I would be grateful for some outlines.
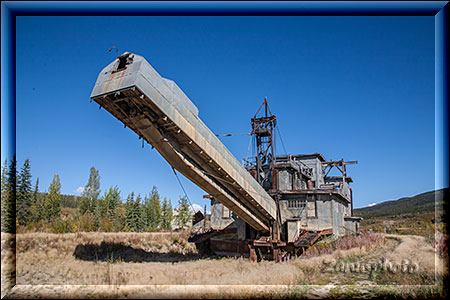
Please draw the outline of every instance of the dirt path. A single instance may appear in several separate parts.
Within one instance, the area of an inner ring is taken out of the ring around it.
[[[426,242],[424,237],[420,236],[410,235],[404,235],[386,234],[385,237],[390,238],[398,239],[401,243],[386,257],[391,261],[396,263],[400,263],[404,260],[408,260],[413,263],[418,263],[419,268],[427,272],[433,272],[442,273],[444,264],[443,260],[436,255],[434,248],[430,244]]]
[[[329,297],[332,292],[342,291],[352,286],[359,286],[362,290],[366,289],[369,291],[380,284],[380,283],[394,285],[399,281],[403,284],[408,284],[410,279],[412,285],[424,274],[429,274],[429,284],[433,284],[434,274],[441,275],[444,270],[444,261],[436,255],[433,247],[425,241],[425,237],[410,235],[400,235],[386,234],[387,242],[386,246],[381,248],[376,249],[365,255],[348,257],[344,256],[338,259],[336,265],[342,263],[343,269],[335,268],[327,272],[332,276],[328,277],[329,282],[325,285],[317,287],[311,292],[310,296],[315,297]],[[416,263],[419,268],[414,270],[414,274],[397,272],[393,273],[389,271],[372,277],[369,272],[352,271],[349,266],[359,265],[376,262],[389,262],[393,265],[397,264],[401,265],[406,259],[414,267]],[[321,275],[318,274],[315,279],[319,283]],[[393,280],[386,283],[387,278]]]

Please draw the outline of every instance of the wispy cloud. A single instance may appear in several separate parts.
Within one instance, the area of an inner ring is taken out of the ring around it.
[[[80,187],[77,188],[75,192],[79,194],[82,194],[85,188],[80,186]]]
[[[378,203],[372,203],[367,206],[370,207],[377,205],[376,204]]]

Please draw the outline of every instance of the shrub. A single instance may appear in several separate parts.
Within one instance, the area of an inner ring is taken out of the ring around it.
[[[78,224],[78,231],[87,231],[85,232],[95,231],[96,229],[95,222],[93,216],[88,212],[86,212],[86,213],[79,217]]]
[[[379,233],[364,233],[359,235],[351,235],[338,238],[337,239],[329,238],[315,244],[307,249],[301,257],[302,258],[307,258],[319,256],[326,254],[330,254],[336,250],[347,250],[352,248],[359,247],[360,248],[364,246],[367,250],[380,246],[384,245],[386,242],[385,238]]]
[[[75,227],[72,219],[66,218],[60,219],[62,218],[55,218],[50,224],[50,229],[52,233],[58,233],[56,234],[63,233],[71,233],[75,231]]]
[[[106,232],[113,232],[114,230],[114,224],[107,218],[102,218],[100,222],[100,227],[101,231]]]

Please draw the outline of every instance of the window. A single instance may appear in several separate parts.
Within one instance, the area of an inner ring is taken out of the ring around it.
[[[223,219],[227,219],[231,218],[231,212],[228,208],[223,205],[222,206],[222,217]]]
[[[296,198],[298,199],[290,199],[287,201],[288,209],[303,209],[305,207],[306,203],[305,199],[300,199]]]
[[[312,196],[312,197],[308,199],[307,204],[307,217],[310,218],[317,218],[317,213],[316,200],[314,196]]]

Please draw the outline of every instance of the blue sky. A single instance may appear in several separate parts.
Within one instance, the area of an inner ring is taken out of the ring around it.
[[[124,199],[131,192],[143,194],[150,192],[153,185],[176,206],[178,198],[184,194],[170,166],[157,151],[147,146],[143,149],[137,135],[88,99],[99,72],[117,56],[110,48],[115,45],[121,53],[127,51],[142,55],[164,77],[174,80],[199,109],[199,116],[215,134],[250,132],[250,120],[266,96],[275,115],[287,151],[294,154],[320,152],[328,159],[358,160],[360,164],[347,167],[352,178],[355,207],[417,194],[434,189],[434,17],[420,17],[33,17],[17,17],[16,40],[17,105],[16,109],[18,162],[20,166],[26,157],[30,157],[33,179],[39,176],[41,192],[47,189],[55,172],[60,175],[63,194],[73,194],[87,183],[90,167],[94,166],[100,171],[102,192],[110,186],[118,185]],[[239,161],[246,156],[249,137],[244,135],[220,138]],[[182,181],[191,201],[202,206],[209,203],[201,198],[205,193],[182,176]]]

